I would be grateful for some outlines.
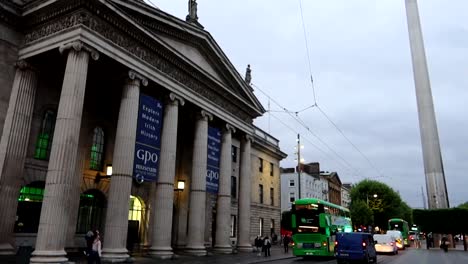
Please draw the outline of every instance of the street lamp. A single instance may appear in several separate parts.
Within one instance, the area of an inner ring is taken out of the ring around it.
[[[369,198],[368,194],[366,194],[367,206],[369,206]],[[376,198],[379,196],[377,194],[373,194],[373,197]]]

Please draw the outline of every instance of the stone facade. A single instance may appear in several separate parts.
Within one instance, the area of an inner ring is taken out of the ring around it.
[[[198,26],[171,16],[140,1],[77,1],[65,0],[48,2],[38,1],[0,1],[0,33],[0,125],[2,132],[0,155],[0,209],[4,216],[0,223],[0,254],[13,254],[18,243],[35,247],[31,263],[61,263],[67,261],[65,249],[84,246],[83,233],[92,228],[99,228],[103,236],[103,258],[113,262],[125,262],[130,251],[148,247],[151,256],[164,258],[173,256],[175,250],[183,250],[196,255],[203,255],[212,247],[226,253],[232,253],[232,245],[248,250],[254,237],[260,232],[257,219],[264,218],[263,234],[279,233],[280,203],[279,161],[287,155],[279,151],[279,141],[254,126],[252,120],[265,112],[249,85],[241,77],[208,32]],[[139,101],[142,93],[161,102],[162,123],[159,159],[159,180],[155,182],[142,181],[134,175],[135,142]],[[219,129],[222,135],[219,179],[221,185],[217,194],[206,193],[207,131],[210,126]],[[264,202],[259,201],[258,184],[264,185]],[[185,183],[185,189],[176,189],[179,180]],[[260,158],[265,166],[263,172],[258,172]],[[231,205],[229,209],[219,208],[219,204]],[[273,190],[273,205],[270,200],[270,190]],[[273,222],[273,230],[268,231]]]

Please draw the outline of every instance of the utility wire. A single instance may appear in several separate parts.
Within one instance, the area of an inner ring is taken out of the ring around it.
[[[350,172],[351,176],[355,179],[356,179],[363,176],[358,176],[360,175],[356,173],[355,169],[346,162],[346,160],[344,164],[329,154],[306,137],[303,134],[302,139],[303,139],[318,150],[327,158],[334,161],[341,167]],[[290,130],[294,133],[294,135],[300,134],[300,133],[288,125],[278,117],[274,115],[270,115],[284,126]]]
[[[255,88],[266,96],[275,104],[281,109],[285,110],[284,112],[288,114],[290,116],[303,127],[312,135],[318,140],[330,151],[335,155],[341,159],[344,163],[350,167],[353,171],[358,172],[354,167],[339,154],[334,150],[323,140],[309,128],[305,122],[298,117],[298,115],[282,106],[281,104],[272,98],[267,94],[259,87],[251,82],[251,85],[255,87]],[[320,149],[322,152],[324,151]]]
[[[314,84],[312,74],[311,64],[307,33],[304,20],[302,4],[302,0],[299,0],[300,11],[301,15],[302,26],[303,30],[307,57],[308,61],[308,65],[311,83],[314,99],[314,104],[299,111],[295,112],[297,116],[297,114],[313,107],[319,108],[319,110],[325,117],[338,131],[351,145],[355,150],[359,152],[362,157],[369,163],[374,170],[378,172],[379,177],[372,177],[375,178],[383,177],[383,176],[380,170],[376,168],[376,167],[364,153],[346,136],[343,132],[329,117],[318,105],[317,103]]]
[[[304,21],[302,5],[302,0],[299,0],[299,4],[300,8],[301,18],[305,43],[307,55],[308,64],[310,77],[311,84],[313,93],[314,102],[315,106],[317,102],[313,79],[311,65],[309,50],[307,34]]]
[[[333,122],[329,116],[322,110],[320,106],[317,105],[317,108],[325,117],[336,129],[348,142],[354,148],[371,166],[375,171],[377,171],[379,176],[383,178],[383,174],[381,172],[359,148],[347,137],[341,129],[337,126],[335,122]],[[379,178],[377,177],[372,177],[375,178]]]

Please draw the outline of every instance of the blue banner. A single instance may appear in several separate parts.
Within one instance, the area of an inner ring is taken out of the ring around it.
[[[157,100],[149,96],[142,94],[141,93],[139,101],[139,106],[134,158],[134,169],[133,174],[138,182],[149,181],[156,181],[158,174],[158,168],[160,153],[162,118],[162,104]]]
[[[206,187],[206,191],[210,193],[217,194],[219,186],[219,176],[220,172],[219,168],[220,162],[221,140],[221,132],[219,129],[212,127],[208,127],[208,139],[207,160],[207,164]]]

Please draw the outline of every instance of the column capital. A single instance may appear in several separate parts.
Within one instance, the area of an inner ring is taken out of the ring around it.
[[[246,141],[250,141],[250,143],[253,143],[254,142],[254,138],[253,135],[246,134],[244,137],[245,142]]]
[[[37,69],[28,62],[24,60],[20,60],[15,63],[15,67],[20,70],[28,70],[35,71],[36,73]]]
[[[227,123],[226,124],[224,128],[224,132],[229,133],[234,133],[236,132],[236,128],[233,126]]]
[[[132,70],[129,70],[128,74],[128,78],[131,80],[136,80],[140,81],[140,82],[143,86],[147,86],[148,84],[148,80],[147,78]]]
[[[199,114],[198,113],[198,118],[201,119],[203,119],[207,121],[212,121],[213,119],[213,115],[210,113],[204,110],[201,110]]]
[[[176,94],[171,92],[168,97],[169,97],[169,100],[177,104],[180,104],[182,107],[185,103],[185,100],[181,97],[177,95]]]
[[[59,51],[62,55],[65,50],[72,49],[78,52],[83,50],[84,51],[88,51],[91,56],[92,59],[96,60],[99,58],[99,54],[96,49],[93,48],[79,40],[78,40],[64,44],[59,47]]]

